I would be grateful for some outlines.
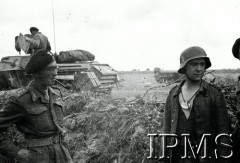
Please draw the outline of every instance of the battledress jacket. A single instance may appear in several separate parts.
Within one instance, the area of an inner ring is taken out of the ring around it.
[[[227,111],[225,101],[223,95],[218,87],[211,85],[203,80],[200,88],[198,93],[197,93],[193,102],[194,111],[195,113],[196,135],[198,142],[198,146],[200,141],[203,134],[208,133],[212,134],[214,137],[219,134],[222,133],[230,134],[230,122]],[[164,114],[162,133],[176,134],[178,124],[179,108],[180,107],[179,100],[179,95],[181,88],[185,81],[182,82],[182,83],[174,87],[170,92],[167,98]],[[214,158],[209,160],[205,159],[200,159],[200,163],[228,162],[228,160],[215,160]],[[229,138],[224,137],[221,141],[227,144],[231,144]],[[229,154],[230,150],[222,150],[218,151],[223,155]],[[210,145],[210,153],[217,147],[213,147],[213,145]],[[174,144],[173,139],[172,139],[166,143],[170,144]],[[213,144],[214,139],[211,139],[210,144]],[[170,161],[171,159],[171,153],[170,151]]]
[[[68,163],[72,162],[70,155],[68,151],[61,141],[62,137],[61,136],[63,125],[63,111],[62,113],[63,106],[62,99],[60,95],[60,90],[50,87],[48,88],[49,100],[37,89],[30,83],[28,87],[18,89],[14,95],[10,97],[8,101],[0,111],[0,153],[6,156],[11,158],[15,158],[19,150],[22,148],[30,150],[30,163]],[[13,125],[14,123],[20,132],[24,134],[25,141],[20,144],[16,145],[14,143],[8,136],[6,133],[6,129]],[[54,140],[49,138],[55,138]]]
[[[42,50],[46,50],[51,51],[51,47],[47,37],[40,32],[38,32],[29,42],[31,43],[31,47],[33,50],[33,54],[35,54],[39,51]]]

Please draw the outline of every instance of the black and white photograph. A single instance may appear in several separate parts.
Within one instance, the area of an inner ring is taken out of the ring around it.
[[[232,0],[98,0],[0,0],[0,122],[0,163],[238,163],[240,158],[240,1]]]

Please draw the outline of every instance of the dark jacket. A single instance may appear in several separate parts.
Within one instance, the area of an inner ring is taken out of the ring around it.
[[[210,144],[214,144],[214,140],[215,136],[221,133],[225,133],[230,134],[230,123],[226,107],[225,101],[220,89],[215,86],[209,84],[203,80],[200,89],[195,98],[193,104],[194,109],[195,113],[196,133],[197,139],[199,144],[201,138],[204,133],[209,133],[214,136],[210,139]],[[184,81],[179,85],[175,86],[170,92],[169,96],[167,97],[165,110],[164,112],[164,116],[162,133],[167,133],[176,134],[177,127],[178,123],[179,103],[179,95],[181,88],[184,83]],[[207,160],[205,159],[198,161],[202,163],[209,162],[213,163],[216,159]],[[218,151],[223,155],[228,155],[230,151],[222,150]],[[222,141],[230,145],[229,139],[225,137]],[[210,150],[212,153],[215,148],[214,145],[210,145]],[[173,144],[172,139],[168,144]],[[217,162],[221,162],[218,159]],[[223,160],[226,162],[229,160]]]
[[[62,142],[62,133],[64,129],[63,124],[63,111],[62,113],[63,106],[62,99],[60,95],[60,90],[53,88],[49,87],[49,99],[36,89],[31,82],[28,87],[18,89],[14,95],[10,97],[8,101],[0,111],[0,152],[4,155],[8,157],[15,158],[18,152],[21,148],[25,148],[30,150],[31,157],[31,162],[45,161],[43,163],[65,163],[72,160],[71,159],[68,151],[65,147]],[[14,124],[20,132],[24,134],[25,140],[20,144],[16,145],[8,136],[5,131]],[[53,141],[50,137],[55,139],[56,142],[52,143]]]
[[[239,163],[240,157],[240,111],[239,113],[240,109],[240,90],[237,90],[236,94],[237,96],[237,107],[236,116],[237,120],[233,131],[232,134],[233,148],[233,152],[232,163]],[[238,39],[238,44],[240,43],[240,39]]]

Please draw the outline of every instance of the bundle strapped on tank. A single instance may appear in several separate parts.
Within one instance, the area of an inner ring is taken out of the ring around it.
[[[62,51],[57,55],[56,59],[57,63],[74,63],[78,61],[93,61],[95,58],[95,56],[91,53],[87,51],[83,50],[70,50],[68,51]]]

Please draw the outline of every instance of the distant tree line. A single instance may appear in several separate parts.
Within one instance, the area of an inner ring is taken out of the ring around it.
[[[240,68],[236,68],[238,69],[216,69],[211,70],[211,69],[208,71],[213,71],[214,70],[214,72],[219,73],[240,73]]]

